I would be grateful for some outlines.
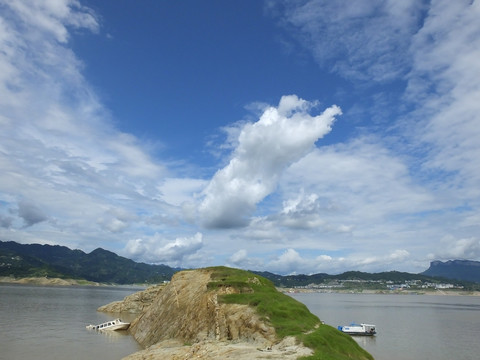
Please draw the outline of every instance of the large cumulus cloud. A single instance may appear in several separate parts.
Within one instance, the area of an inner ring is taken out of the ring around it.
[[[228,165],[223,168],[216,173],[204,191],[204,197],[199,209],[202,222],[206,227],[215,228],[226,228],[243,226],[248,223],[248,218],[254,211],[257,204],[275,190],[279,176],[284,169],[307,154],[313,147],[316,141],[330,131],[336,116],[341,114],[340,107],[332,106],[319,115],[313,116],[309,113],[315,104],[299,98],[295,95],[282,97],[277,107],[271,106],[266,108],[257,122],[244,125],[240,132],[238,139],[238,144]]]

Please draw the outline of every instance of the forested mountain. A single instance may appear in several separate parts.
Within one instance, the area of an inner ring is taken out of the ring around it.
[[[165,265],[154,265],[141,263],[119,256],[112,252],[99,248],[88,254],[80,250],[72,250],[66,247],[34,244],[26,245],[10,241],[6,242],[0,241],[0,276],[31,277],[52,277],[82,279],[97,282],[122,284],[145,283],[156,283],[171,279],[172,275],[179,270]],[[266,272],[252,271],[269,279],[277,286],[290,287],[339,281],[361,281],[374,282],[379,281],[397,283],[419,280],[423,282],[439,282],[453,279],[459,282],[473,282],[480,283],[480,262],[459,260],[443,263],[439,261],[432,262],[430,268],[423,273],[417,274],[396,271],[373,273],[350,271],[336,275],[331,275],[324,273],[309,275],[290,275],[284,276]],[[469,284],[462,284],[469,288]]]
[[[10,241],[6,242],[0,241],[0,276],[6,276],[25,277],[29,276],[42,277],[46,276],[51,277],[82,279],[97,282],[122,284],[145,283],[156,283],[166,280],[170,280],[171,276],[178,270],[165,265],[153,265],[141,263],[119,256],[112,252],[99,248],[88,254],[80,250],[72,250],[67,247],[35,244],[26,245]]]
[[[289,287],[298,286],[306,286],[312,284],[332,283],[336,281],[341,282],[349,281],[353,282],[358,281],[359,283],[364,282],[389,282],[399,284],[411,281],[418,280],[425,282],[444,282],[449,280],[445,277],[436,277],[423,274],[418,274],[394,271],[387,272],[371,273],[356,271],[350,271],[335,275],[331,275],[323,273],[308,275],[294,275],[282,276],[267,272],[258,272],[252,271],[258,274],[269,279],[277,286]],[[458,282],[463,282],[460,278]]]

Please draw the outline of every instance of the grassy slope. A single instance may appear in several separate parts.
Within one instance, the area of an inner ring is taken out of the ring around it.
[[[371,355],[364,350],[349,336],[328,325],[323,325],[319,319],[309,311],[305,305],[282,293],[278,292],[271,281],[249,272],[225,267],[213,267],[212,281],[207,285],[211,289],[222,287],[233,287],[241,291],[237,294],[223,295],[220,300],[225,303],[247,304],[256,308],[258,314],[275,328],[277,335],[281,338],[288,336],[294,336],[315,351],[313,355],[303,359],[341,360],[354,359],[374,359]]]

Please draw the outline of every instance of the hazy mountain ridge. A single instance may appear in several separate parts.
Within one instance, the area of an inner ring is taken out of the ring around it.
[[[171,276],[178,270],[165,265],[153,265],[142,263],[138,263],[101,248],[97,248],[88,254],[80,250],[72,250],[66,247],[57,245],[21,244],[11,241],[4,242],[0,240],[0,276],[10,276],[21,277],[32,276],[83,279],[96,282],[124,284],[161,282],[165,280],[170,280]]]
[[[124,284],[141,283],[156,283],[171,279],[174,273],[181,270],[164,265],[153,265],[142,263],[138,263],[101,248],[97,248],[88,254],[80,250],[72,250],[64,246],[55,245],[21,244],[11,241],[0,241],[0,276],[30,277],[29,276],[83,279],[96,282]],[[369,273],[357,271],[350,271],[336,275],[321,273],[309,275],[280,275],[264,271],[251,271],[272,281],[275,285],[284,287],[305,286],[311,284],[320,284],[328,281],[355,280],[375,281],[382,280],[398,283],[412,280],[433,281],[442,281],[455,280],[459,282],[473,282],[480,283],[480,261],[454,260],[444,263],[437,261],[433,261],[428,270],[418,274],[394,271],[375,273]]]
[[[253,272],[271,280],[277,286],[291,287],[296,286],[305,286],[311,284],[317,284],[329,281],[361,280],[366,281],[377,281],[381,280],[394,282],[397,283],[414,280],[431,281],[447,280],[446,278],[440,279],[435,279],[431,276],[426,275],[395,271],[371,273],[356,271],[349,271],[335,275],[331,275],[323,273],[308,275],[292,275],[282,276],[267,272]]]

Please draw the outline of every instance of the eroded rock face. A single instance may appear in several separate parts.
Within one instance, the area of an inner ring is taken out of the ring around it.
[[[210,281],[211,270],[204,269],[192,271],[184,271],[177,273],[158,295],[144,312],[134,320],[130,327],[130,332],[141,345],[147,347],[160,342],[175,339],[184,343],[197,343],[207,341],[227,341],[232,340],[259,344],[263,345],[275,342],[275,330],[261,321],[253,309],[245,305],[233,304],[220,304],[217,298],[220,294],[233,291],[232,288],[222,288],[218,290],[207,290],[207,285]]]
[[[164,284],[152,286],[143,291],[135,293],[126,297],[121,301],[116,301],[100,307],[96,311],[115,313],[124,313],[139,314],[146,310],[152,303],[165,286]]]

